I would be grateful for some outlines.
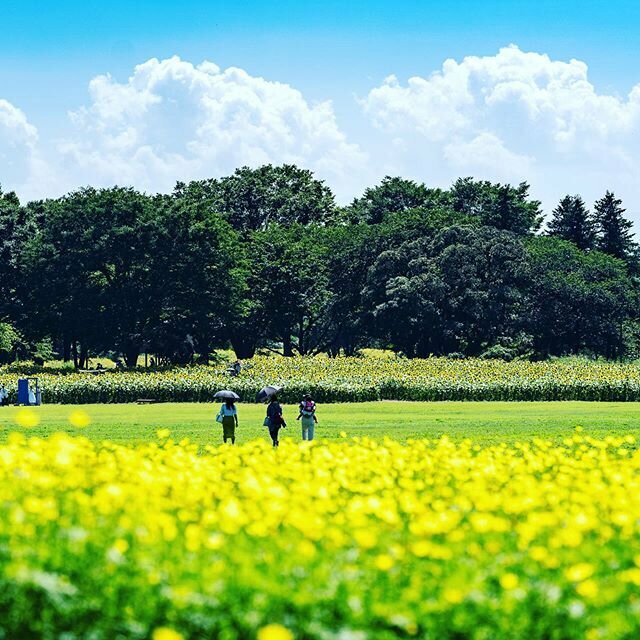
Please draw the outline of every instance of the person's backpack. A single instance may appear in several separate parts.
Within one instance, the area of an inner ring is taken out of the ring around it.
[[[306,400],[301,403],[301,410],[302,414],[306,417],[310,417],[314,414],[316,407],[314,400]]]

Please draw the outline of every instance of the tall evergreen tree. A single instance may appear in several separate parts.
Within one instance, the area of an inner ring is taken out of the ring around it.
[[[596,248],[615,257],[629,261],[636,254],[637,245],[633,240],[634,234],[629,231],[633,225],[631,221],[627,220],[623,215],[626,210],[622,206],[622,201],[611,192],[607,191],[604,197],[596,202],[594,208],[597,237]]]
[[[572,242],[579,248],[583,250],[589,250],[594,248],[595,238],[595,226],[593,220],[582,199],[579,195],[574,196],[566,195],[554,210],[548,226],[548,235]]]

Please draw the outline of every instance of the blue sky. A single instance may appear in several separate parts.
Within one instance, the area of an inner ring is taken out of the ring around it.
[[[126,2],[1,0],[0,97],[5,110],[4,125],[0,110],[0,183],[27,198],[53,195],[86,182],[98,184],[129,181],[146,190],[170,189],[171,168],[183,179],[228,171],[234,162],[305,160],[347,200],[389,169],[438,185],[464,173],[500,180],[528,179],[548,209],[563,190],[584,192],[588,200],[608,186],[640,209],[640,191],[633,186],[639,175],[635,164],[640,118],[629,92],[640,82],[639,53],[640,5],[632,2],[516,2],[494,1],[423,2],[403,0],[395,2],[208,2],[191,0]],[[197,67],[203,60],[214,62],[222,73],[230,67],[242,68],[253,84],[248,98],[242,80],[228,76],[194,96],[192,86],[204,80]],[[151,85],[125,91],[136,66],[155,58],[162,62],[175,56],[182,61],[153,69]],[[467,85],[462,96],[457,75],[445,74],[444,88],[428,82],[450,57],[460,64]],[[563,106],[583,91],[588,108]],[[130,106],[150,92],[156,96],[137,111]],[[301,94],[302,100],[278,87],[280,82]],[[573,58],[586,65],[587,71],[568,66]],[[512,43],[520,54],[498,53]],[[409,86],[410,77],[421,78],[428,84]],[[279,135],[292,138],[283,147],[274,139]],[[224,118],[210,105],[226,105]],[[92,91],[92,79],[109,76]],[[549,86],[559,84],[563,90],[550,94]],[[117,114],[106,108],[119,100]],[[447,119],[447,111],[459,114],[456,120]],[[603,158],[602,148],[616,151]],[[255,113],[255,100],[265,107]],[[330,102],[330,112],[317,106]],[[575,139],[592,140],[586,147]],[[393,74],[396,84],[384,83]]]

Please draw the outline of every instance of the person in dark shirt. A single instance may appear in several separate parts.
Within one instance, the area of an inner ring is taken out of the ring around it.
[[[276,395],[271,396],[269,404],[267,408],[267,417],[265,422],[268,427],[270,436],[274,447],[279,447],[279,441],[278,436],[280,428],[286,427],[286,422],[284,421],[282,408],[278,400]]]

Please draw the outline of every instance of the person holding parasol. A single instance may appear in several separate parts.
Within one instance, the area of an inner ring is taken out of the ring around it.
[[[238,425],[238,414],[235,404],[240,398],[237,394],[229,390],[223,390],[216,393],[213,398],[224,401],[220,408],[220,410],[216,417],[216,421],[222,424],[223,432],[223,440],[225,444],[230,439],[231,444],[235,444],[235,432]]]

